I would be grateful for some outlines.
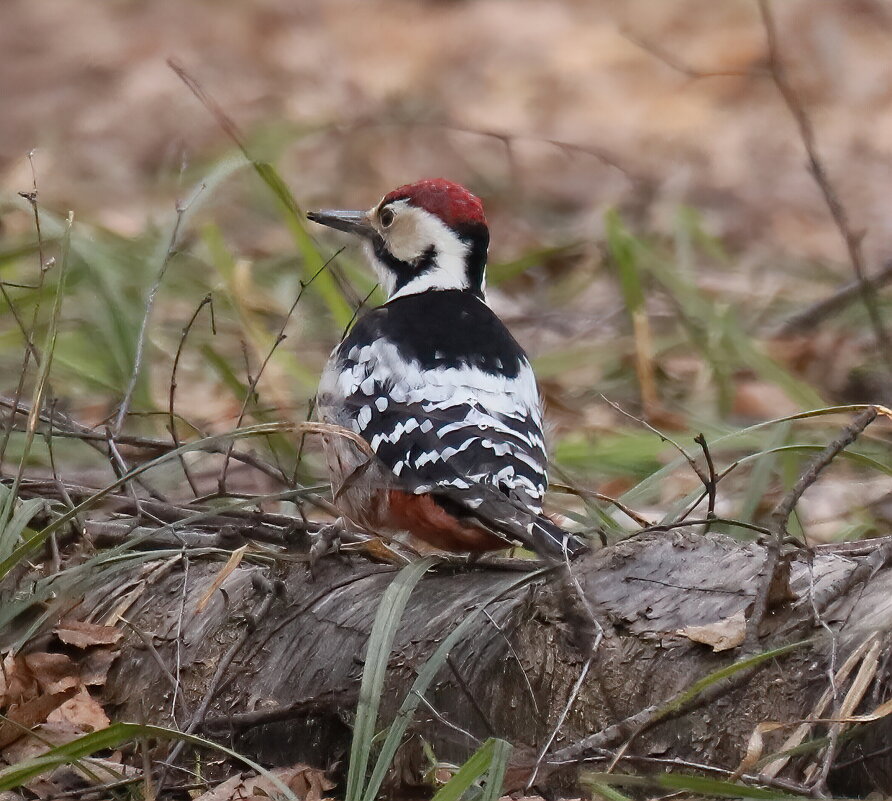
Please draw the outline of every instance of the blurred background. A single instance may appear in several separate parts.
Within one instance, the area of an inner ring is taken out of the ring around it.
[[[815,450],[836,435],[840,417],[756,425],[807,410],[851,403],[890,402],[889,377],[864,306],[857,298],[830,315],[798,316],[854,279],[846,246],[808,169],[800,134],[767,69],[765,29],[753,0],[600,0],[325,0],[80,0],[5,0],[0,28],[0,278],[7,282],[0,306],[0,393],[15,396],[25,357],[25,330],[36,344],[57,329],[48,396],[54,408],[100,434],[115,414],[130,379],[148,294],[163,267],[125,431],[134,437],[170,441],[172,418],[181,442],[256,422],[306,419],[322,364],[364,298],[381,302],[357,252],[349,246],[302,293],[302,287],[344,243],[338,235],[304,226],[246,161],[220,122],[166,63],[174,58],[238,127],[251,159],[271,164],[300,207],[366,208],[397,184],[439,175],[465,184],[485,200],[491,228],[491,302],[531,354],[546,398],[555,483],[624,499],[651,521],[688,512],[703,486],[673,448],[627,412],[668,433],[702,461],[692,436],[704,432],[719,470],[742,462],[721,484],[717,509],[722,516],[757,522],[777,500]],[[868,273],[880,273],[892,252],[892,5],[879,0],[785,1],[775,8],[779,49],[791,83],[813,124],[820,158],[863,246]],[[877,427],[802,505],[805,535],[823,540],[882,533],[891,518],[888,428]],[[243,446],[275,470],[233,464],[227,477],[229,491],[270,493],[291,481],[310,485],[322,475],[314,443],[281,434]],[[114,476],[107,455],[76,440],[56,441],[56,470],[78,484],[101,487]],[[609,504],[556,493],[552,506],[592,525],[631,527]],[[7,465],[24,456],[33,476],[50,471],[49,449],[40,437],[29,450],[18,433],[3,448]],[[220,486],[221,455],[188,455],[194,493],[210,493]],[[146,476],[160,496],[188,494],[180,469],[167,466]],[[75,213],[60,312],[52,321],[67,211]],[[28,200],[36,174],[42,243]],[[19,395],[31,399],[38,373],[31,362]],[[877,298],[888,325],[892,293]],[[131,464],[147,452],[124,450]]]

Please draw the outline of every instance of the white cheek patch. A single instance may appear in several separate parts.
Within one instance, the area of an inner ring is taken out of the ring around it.
[[[389,299],[431,290],[462,289],[469,288],[466,263],[470,248],[469,244],[459,237],[438,217],[405,201],[400,201],[390,206],[398,216],[391,233],[386,229],[381,231],[388,249],[396,258],[411,265],[432,249],[434,253],[434,263],[396,290],[397,278],[389,268],[376,257],[371,243],[365,243],[365,252]]]
[[[375,273],[381,287],[388,299],[392,296],[396,282],[396,274],[380,261],[375,254],[373,244],[369,241],[364,239],[363,247],[367,260],[372,267]]]

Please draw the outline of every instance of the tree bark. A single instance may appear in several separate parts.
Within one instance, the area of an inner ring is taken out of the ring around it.
[[[421,748],[422,737],[440,760],[463,761],[475,747],[475,738],[501,737],[516,745],[507,789],[524,787],[535,769],[538,786],[572,784],[582,766],[603,771],[619,753],[618,772],[661,773],[668,768],[726,778],[736,770],[780,787],[813,786],[828,763],[832,791],[847,794],[892,790],[891,717],[845,729],[832,756],[818,749],[794,756],[784,767],[741,763],[748,750],[757,758],[779,750],[796,725],[763,732],[760,750],[753,735],[760,722],[796,723],[837,717],[858,673],[867,687],[855,713],[868,713],[892,695],[892,569],[887,567],[892,547],[885,539],[838,554],[827,548],[792,554],[788,598],[771,608],[761,624],[759,651],[799,642],[803,644],[705,689],[673,711],[658,710],[705,676],[748,656],[741,645],[718,653],[680,631],[722,621],[732,633],[754,598],[765,553],[761,546],[680,530],[642,535],[589,554],[572,565],[572,572],[604,633],[575,699],[570,697],[586,661],[566,616],[566,585],[541,576],[529,582],[519,570],[439,565],[423,578],[410,596],[391,654],[378,728],[389,723],[421,666],[444,637],[489,594],[501,592],[456,647],[429,690],[391,773],[393,786],[415,783],[426,767]],[[276,560],[271,568],[245,558],[200,612],[196,607],[221,570],[221,561],[191,558],[184,582],[185,559],[146,565],[115,593],[99,588],[86,599],[82,615],[98,621],[116,609],[154,642],[154,651],[133,634],[109,676],[104,699],[118,719],[173,725],[227,741],[243,753],[268,764],[345,765],[367,641],[381,596],[397,569],[355,557],[323,560],[312,578],[303,561]],[[536,760],[569,702],[569,711],[540,765]],[[812,723],[800,741],[825,736],[830,723]],[[190,714],[172,704],[175,679]],[[828,689],[835,694],[822,712],[818,701]],[[211,705],[196,715],[205,696]]]

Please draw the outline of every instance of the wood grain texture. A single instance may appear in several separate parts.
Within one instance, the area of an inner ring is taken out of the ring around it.
[[[220,658],[247,624],[255,627],[215,696],[208,715],[214,736],[229,739],[255,759],[275,764],[344,764],[367,639],[381,594],[395,574],[395,569],[353,558],[348,561],[326,560],[313,581],[303,565],[292,563],[273,571],[243,562],[199,615],[195,607],[222,564],[192,560],[185,596],[180,655],[182,688],[192,709],[197,706]],[[551,750],[568,753],[567,747],[670,698],[710,672],[742,658],[741,648],[718,653],[679,634],[679,628],[714,623],[750,607],[765,550],[721,536],[678,531],[634,538],[586,556],[574,563],[575,574],[605,633],[590,672]],[[440,641],[490,592],[505,591],[476,622],[432,687],[426,699],[444,718],[481,739],[493,732],[516,744],[515,761],[528,761],[550,734],[582,666],[583,657],[572,644],[558,591],[544,579],[512,589],[522,574],[512,571],[441,566],[424,578],[410,599],[393,648],[381,714],[389,722],[420,666]],[[758,722],[804,720],[827,687],[831,657],[837,665],[869,636],[880,637],[886,657],[892,644],[892,572],[875,555],[855,558],[823,552],[791,562],[790,586],[797,598],[770,610],[763,623],[760,650],[810,638],[814,642],[770,662],[710,702],[663,721],[634,738],[627,753],[650,758],[676,758],[736,769]],[[170,724],[172,684],[134,636],[109,676],[105,694],[119,718]],[[176,566],[143,593],[127,618],[154,637],[165,663],[173,667],[183,588],[181,566]],[[475,744],[422,707],[410,732],[423,736],[441,759],[463,760]],[[857,792],[892,781],[892,756],[885,752],[837,773],[836,792]],[[402,750],[393,781],[404,785],[416,779],[423,764],[417,735]],[[889,722],[872,723],[868,736],[839,754],[842,762],[877,749],[892,737]],[[262,598],[255,586],[258,573],[279,582],[280,592],[262,620],[245,619]],[[84,615],[97,619],[116,604],[114,594],[99,589],[85,602]],[[885,657],[867,697],[882,702],[892,690],[889,659]],[[632,733],[619,726],[603,742],[608,752],[621,746]],[[816,609],[834,636],[815,619]]]

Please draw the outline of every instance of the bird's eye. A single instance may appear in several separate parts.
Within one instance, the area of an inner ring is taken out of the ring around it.
[[[379,220],[382,226],[386,228],[392,224],[394,220],[394,214],[392,210],[385,208],[380,212],[379,216]]]

